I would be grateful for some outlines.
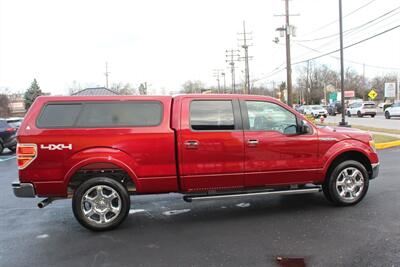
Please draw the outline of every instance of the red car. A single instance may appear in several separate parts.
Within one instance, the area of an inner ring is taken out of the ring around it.
[[[327,199],[335,204],[344,206],[358,203],[366,194],[370,180],[378,175],[379,161],[370,133],[346,128],[322,127],[318,128],[293,109],[269,97],[246,95],[182,95],[174,97],[164,96],[104,96],[82,97],[39,97],[30,109],[17,134],[18,145],[17,154],[20,181],[12,184],[15,195],[19,197],[46,197],[38,206],[43,207],[59,198],[71,198],[74,215],[83,226],[93,230],[104,230],[114,228],[124,220],[130,209],[129,195],[180,192],[186,201],[255,195],[309,193],[323,191]]]

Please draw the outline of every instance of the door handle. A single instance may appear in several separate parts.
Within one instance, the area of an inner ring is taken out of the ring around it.
[[[247,141],[248,146],[257,146],[259,144],[259,140],[253,139],[251,139]]]
[[[184,144],[186,148],[191,149],[196,149],[198,147],[199,143],[197,140],[187,140],[189,141],[185,141]]]

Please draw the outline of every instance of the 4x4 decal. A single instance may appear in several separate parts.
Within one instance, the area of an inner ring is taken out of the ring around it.
[[[67,149],[72,150],[72,144],[66,144],[68,145],[62,144],[53,144],[43,145],[43,144],[39,147],[42,149],[54,151],[55,150],[60,150]]]

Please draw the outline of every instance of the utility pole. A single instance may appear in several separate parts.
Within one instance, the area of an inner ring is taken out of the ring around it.
[[[292,81],[291,76],[292,72],[291,65],[291,61],[290,40],[290,36],[289,11],[289,0],[285,0],[285,4],[286,24],[285,30],[286,38],[286,54],[287,74],[287,93],[288,97],[287,99],[288,103],[287,103],[291,108],[293,104],[292,85]]]
[[[238,61],[240,56],[239,54],[239,50],[235,50],[231,49],[232,50],[226,50],[226,58],[229,58],[225,61],[230,63],[229,64],[231,68],[231,78],[232,80],[231,85],[232,89],[232,93],[236,93],[235,86],[235,61]]]
[[[287,91],[287,104],[290,106],[294,105],[293,104],[293,96],[292,79],[291,56],[291,50],[290,39],[291,35],[295,36],[295,29],[296,28],[291,25],[289,20],[290,16],[298,16],[298,14],[294,15],[290,15],[289,10],[289,0],[284,0],[285,2],[285,14],[283,15],[275,15],[278,16],[285,16],[285,25],[281,27],[276,29],[278,31],[281,33],[281,37],[285,36],[286,42],[286,61],[287,79],[286,83]],[[274,42],[279,42],[279,38],[275,38]]]
[[[308,100],[310,91],[309,80],[310,62],[311,61],[307,60],[307,72],[306,87],[306,105],[308,104]]]
[[[340,53],[341,73],[341,97],[342,115],[342,119],[340,123],[338,124],[341,126],[347,126],[347,122],[345,120],[345,110],[344,91],[344,63],[343,44],[343,30],[342,11],[342,0],[339,0],[339,19],[340,39]]]
[[[106,87],[108,90],[109,82],[108,80],[109,76],[110,71],[109,73],[108,71],[108,62],[105,62],[105,66],[106,70],[104,74],[105,74],[106,80]]]
[[[227,73],[223,72],[221,74],[223,77],[223,83],[224,81],[223,86],[223,92],[221,93],[225,93],[226,91],[226,74]]]
[[[245,21],[243,21],[243,33],[239,33],[239,35],[243,35],[243,39],[239,39],[239,41],[243,41],[243,43],[241,46],[244,50],[245,54],[244,58],[245,64],[245,82],[244,93],[246,94],[250,94],[250,83],[249,64],[249,60],[248,49],[250,45],[249,46],[248,41],[253,40],[247,35],[251,35],[251,32],[246,32]]]
[[[213,76],[216,78],[218,85],[218,92],[219,94],[221,89],[220,86],[220,78],[221,72],[224,70],[220,69],[215,69],[213,70],[214,72]]]

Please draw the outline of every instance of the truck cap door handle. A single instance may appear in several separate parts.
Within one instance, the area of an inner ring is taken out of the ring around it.
[[[197,140],[188,140],[184,142],[185,147],[190,149],[194,149],[198,147],[199,143]]]

